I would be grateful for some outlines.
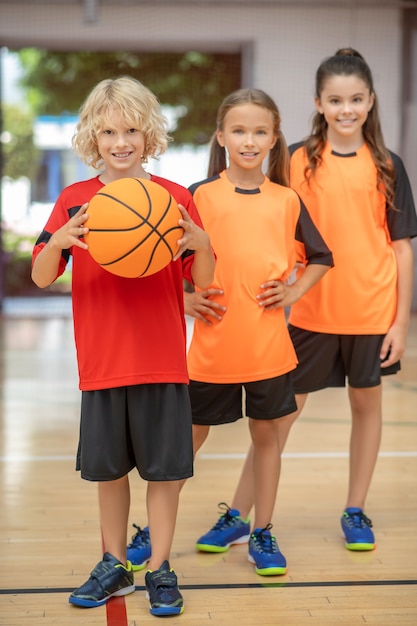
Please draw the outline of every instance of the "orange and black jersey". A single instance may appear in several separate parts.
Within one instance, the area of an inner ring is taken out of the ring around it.
[[[364,145],[354,153],[342,155],[334,152],[328,143],[323,151],[321,164],[307,183],[304,172],[307,161],[303,143],[290,146],[291,160],[291,185],[306,204],[314,222],[332,251],[335,265],[303,298],[292,307],[289,320],[292,325],[316,332],[343,334],[385,334],[395,318],[397,302],[397,264],[391,241],[417,236],[417,219],[410,184],[401,159],[395,153],[390,153],[396,176],[395,196],[394,202],[396,209],[387,209],[385,197],[377,188],[377,171],[368,147]]]
[[[267,311],[259,305],[256,297],[261,291],[261,285],[269,280],[287,281],[297,262],[332,265],[332,256],[299,197],[292,189],[273,183],[267,177],[259,188],[250,190],[237,189],[224,173],[200,182],[190,187],[197,208],[217,256],[214,281],[211,287],[224,290],[224,296],[216,296],[216,300],[228,308],[222,320],[209,326],[196,320],[188,357],[189,376],[193,380],[215,383],[239,383],[267,379],[282,375],[295,368],[297,360],[286,326],[285,314],[282,308]]]

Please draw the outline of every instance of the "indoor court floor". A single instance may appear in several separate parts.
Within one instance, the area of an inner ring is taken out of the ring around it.
[[[372,552],[356,553],[345,550],[339,523],[346,493],[350,420],[346,391],[329,389],[310,396],[303,414],[293,428],[284,454],[282,474],[272,529],[289,564],[286,576],[259,577],[247,559],[247,546],[237,546],[223,554],[197,554],[194,541],[217,521],[219,501],[230,503],[249,442],[247,420],[213,429],[195,462],[195,473],[182,492],[171,563],[177,573],[185,604],[184,615],[169,619],[185,626],[311,626],[373,624],[392,626],[417,623],[417,316],[413,317],[401,373],[384,381],[384,426],[381,450],[365,513],[373,520],[378,547]],[[104,607],[83,610],[68,604],[68,594],[82,583],[101,556],[101,544],[96,485],[81,480],[73,467],[78,438],[80,398],[69,306],[64,298],[57,303],[48,298],[42,310],[7,302],[0,320],[0,400],[1,438],[0,461],[0,626],[107,626],[140,626],[157,622],[159,618],[150,615],[144,589],[144,571],[135,574],[136,592],[129,596],[112,600]],[[133,472],[131,522],[146,526],[145,483]]]

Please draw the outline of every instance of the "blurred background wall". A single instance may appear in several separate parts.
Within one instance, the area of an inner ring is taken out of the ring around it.
[[[197,51],[223,53],[237,56],[240,62],[235,65],[239,85],[263,88],[275,99],[281,111],[284,133],[288,143],[300,140],[308,133],[313,106],[315,72],[322,59],[344,46],[352,46],[362,53],[371,67],[380,104],[383,129],[387,146],[403,158],[417,199],[417,2],[392,0],[215,0],[15,0],[0,0],[0,46],[9,53],[29,46],[52,50],[92,50],[96,51],[129,50],[137,52],[170,52]],[[204,177],[207,163],[205,145],[191,148],[182,145],[170,149],[160,162],[150,168],[185,185]],[[76,178],[84,175],[83,170],[66,163],[68,176]],[[38,143],[46,142],[47,129],[40,130],[41,120],[37,120]],[[413,308],[417,309],[417,291],[415,287]],[[197,102],[203,98],[197,91],[194,96]],[[3,216],[8,208],[3,206]]]

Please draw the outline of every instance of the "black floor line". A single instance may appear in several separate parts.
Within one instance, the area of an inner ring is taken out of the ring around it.
[[[316,582],[312,581],[302,582],[275,582],[253,583],[235,583],[205,584],[180,584],[181,590],[210,590],[233,589],[285,588],[314,588],[356,586],[360,587],[369,586],[392,586],[417,585],[417,579],[406,579],[404,580],[372,580],[350,581],[324,581]],[[71,593],[74,588],[58,588],[34,588],[0,589],[0,595],[50,594],[53,593]],[[145,591],[145,586],[136,586],[136,591]]]

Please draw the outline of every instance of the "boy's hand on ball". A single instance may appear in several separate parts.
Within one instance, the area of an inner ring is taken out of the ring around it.
[[[187,249],[196,251],[201,250],[210,250],[210,240],[208,234],[193,221],[184,207],[179,204],[178,207],[182,216],[178,222],[184,232],[182,237],[177,242],[179,249],[173,259],[174,261],[181,257],[182,253]]]
[[[72,246],[76,246],[85,249],[89,249],[86,243],[79,238],[82,237],[88,232],[88,228],[84,225],[88,218],[87,210],[88,208],[88,203],[85,203],[73,217],[63,226],[52,235],[50,243],[62,250],[68,249]]]

